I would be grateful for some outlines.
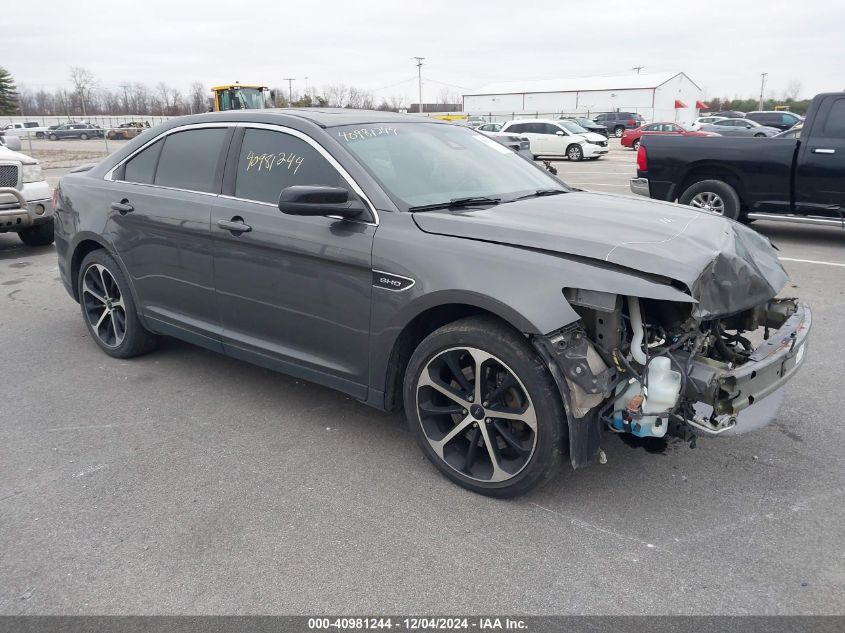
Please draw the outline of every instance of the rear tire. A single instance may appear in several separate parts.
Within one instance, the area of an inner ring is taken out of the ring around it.
[[[90,252],[82,261],[78,278],[79,300],[85,324],[94,342],[107,354],[116,358],[129,358],[143,354],[155,348],[158,342],[158,337],[144,328],[139,319],[127,280],[116,261],[103,249]]]
[[[754,138],[764,138],[767,136],[763,133],[756,133],[755,135],[754,133]]]
[[[716,213],[730,219],[735,220],[739,218],[741,207],[740,199],[735,189],[725,182],[718,180],[703,180],[695,183],[685,190],[679,198],[679,203]]]
[[[469,317],[441,327],[423,340],[411,356],[404,378],[404,403],[408,424],[424,454],[446,477],[468,490],[493,497],[504,498],[520,495],[547,481],[558,471],[566,430],[566,417],[559,393],[546,366],[522,335],[497,319],[490,317]]]
[[[22,242],[28,246],[47,246],[53,243],[54,239],[54,222],[52,217],[47,222],[19,231],[18,235]]]
[[[637,152],[640,146],[640,140],[635,140],[632,146],[632,149]]]
[[[89,136],[85,133],[81,133],[79,138],[82,140],[88,140]]]
[[[54,141],[58,140],[58,137],[54,134],[50,134],[49,136],[49,140]]]

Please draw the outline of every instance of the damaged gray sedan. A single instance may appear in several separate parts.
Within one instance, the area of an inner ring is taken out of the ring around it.
[[[219,112],[175,119],[139,136],[100,164],[63,177],[57,193],[56,240],[61,276],[94,342],[108,355],[122,359],[151,351],[161,336],[173,336],[243,360],[332,387],[382,410],[403,407],[411,430],[428,459],[448,478],[470,490],[497,497],[520,495],[553,476],[565,454],[576,469],[599,459],[602,441],[612,433],[691,439],[719,435],[743,425],[741,412],[780,389],[804,361],[811,320],[809,308],[796,299],[777,297],[788,279],[769,241],[740,224],[712,214],[672,204],[575,190],[490,138],[469,129],[391,113],[322,109]],[[348,450],[367,450],[351,442]]]

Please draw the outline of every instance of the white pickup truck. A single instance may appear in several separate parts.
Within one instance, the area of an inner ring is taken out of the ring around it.
[[[47,135],[48,127],[34,121],[10,123],[2,127],[2,132],[7,135],[14,135],[23,138],[27,138],[31,137],[38,138],[45,138]]]
[[[44,179],[41,168],[37,160],[6,147],[4,142],[0,139],[0,233],[15,232],[27,246],[42,246],[51,244],[54,239],[54,207],[51,196],[51,188]]]

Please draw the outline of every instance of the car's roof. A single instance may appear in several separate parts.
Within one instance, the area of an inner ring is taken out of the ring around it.
[[[795,116],[801,116],[793,112],[787,110],[783,111],[773,110],[763,110],[761,111],[752,111],[746,114],[749,114],[791,114]]]
[[[506,123],[558,123],[559,120],[550,119],[532,118],[531,119],[527,118],[522,118],[518,119],[514,119]]]
[[[364,110],[341,108],[274,108],[255,110],[241,110],[207,113],[191,117],[191,122],[199,122],[203,120],[228,120],[266,122],[269,117],[294,117],[307,120],[323,128],[350,125],[359,125],[379,123],[429,123],[446,124],[445,122],[419,115],[370,110]]]

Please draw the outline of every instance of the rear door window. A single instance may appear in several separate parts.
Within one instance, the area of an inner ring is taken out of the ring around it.
[[[207,128],[174,133],[166,136],[156,172],[154,184],[162,186],[201,192],[216,193],[218,186],[216,175],[218,162],[227,132],[227,128]]]
[[[322,154],[305,141],[287,133],[261,129],[247,129],[245,131],[238,161],[235,184],[235,197],[255,201],[277,204],[282,189],[295,185],[348,186],[340,174]]]

